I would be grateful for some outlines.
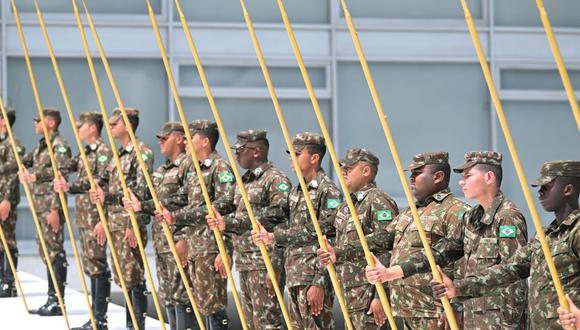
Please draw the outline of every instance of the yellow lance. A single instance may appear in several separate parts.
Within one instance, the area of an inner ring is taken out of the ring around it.
[[[214,117],[230,163],[231,163],[237,185],[239,189],[246,209],[252,225],[253,230],[259,230],[259,226],[248,198],[247,193],[234,157],[231,150],[228,138],[216,105],[202,64],[190,31],[180,6],[178,6],[182,25],[201,80],[211,109]],[[269,276],[271,280],[284,318],[288,329],[292,329],[288,312],[284,301],[283,294],[280,289],[271,260],[267,251],[266,247],[263,243],[258,246],[261,253]]]
[[[23,291],[21,285],[17,272],[17,270],[11,255],[9,252],[9,246],[8,246],[4,231],[0,224],[0,236],[4,250],[6,254],[12,273],[13,273],[17,288],[21,295],[25,310],[28,312],[28,305]],[[18,152],[18,147],[13,136],[9,122],[9,119],[1,97],[0,98],[0,108],[2,112],[3,119],[7,127],[8,134],[15,157],[17,159],[18,167],[22,168],[19,157]],[[28,187],[25,183],[25,188],[28,192],[27,196],[30,197]],[[33,204],[32,200],[29,198],[29,204]],[[33,216],[36,217],[36,212],[33,211]],[[32,206],[31,209],[32,212]]]
[[[346,201],[352,217],[362,247],[364,251],[366,261],[369,265],[374,266],[374,261],[366,240],[364,232],[354,205],[344,178],[340,174],[341,172],[339,162],[331,139],[319,106],[312,84],[297,43],[289,20],[283,4],[281,0],[277,0],[284,24],[289,38],[309,95],[318,121],[326,141],[333,166],[336,171],[339,175],[337,175]],[[396,329],[396,325],[386,293],[381,283],[377,283],[376,288],[383,308],[388,318],[391,328]],[[244,14],[249,21],[249,15],[244,5],[243,7]],[[243,5],[243,0],[239,0],[241,1]]]
[[[542,0],[536,0],[537,7],[539,11],[540,17],[546,33],[551,49],[559,71],[561,78],[563,84],[579,130],[580,130],[580,111],[576,97],[562,56],[551,25],[550,20]]]
[[[135,147],[134,149],[137,155],[138,164],[143,174],[157,211],[162,211],[161,205],[154,187],[146,165],[144,161],[134,133],[129,120],[127,116],[125,107],[119,92],[101,43],[88,9],[84,0],[82,1],[89,25],[98,48],[99,53],[119,107],[123,119],[127,128],[132,143]],[[163,221],[162,226],[164,234],[167,240],[181,277],[187,292],[188,297],[194,311],[196,318],[201,329],[205,330],[203,318],[195,302],[188,277],[183,268],[179,259],[173,238],[167,223]]]
[[[418,214],[416,206],[407,180],[405,176],[397,148],[392,135],[387,118],[385,114],[370,70],[351,16],[345,0],[340,0],[348,27],[371,94],[379,119],[385,135],[401,182],[415,223],[417,227],[434,279],[441,282],[441,276],[437,269],[435,260],[432,253],[431,247],[425,233],[423,225]],[[441,298],[445,313],[452,329],[458,329],[452,308],[447,297]]]
[[[169,64],[165,48],[159,30],[155,14],[152,8],[149,0],[147,2],[149,15],[155,35],[162,57],[167,76],[173,93],[181,122],[185,129],[185,135],[198,179],[209,216],[215,217],[210,198],[197,155],[193,146],[192,138],[189,130],[187,120],[184,113],[180,97],[179,96],[176,83]],[[237,291],[235,282],[231,271],[227,253],[222,236],[218,229],[214,227],[213,232],[222,261],[225,266],[229,283],[230,283],[236,307],[243,329],[247,329],[247,323],[241,302]],[[176,5],[180,14],[182,14],[179,2],[176,0]]]
[[[50,137],[44,120],[44,116],[42,106],[39,95],[26,44],[18,12],[14,0],[11,0],[11,2],[15,17],[22,47],[31,83],[40,121],[43,129],[44,138],[46,143],[55,179],[59,177],[58,167],[56,161],[52,147],[52,142]],[[65,193],[59,192],[59,198],[60,202],[70,236],[77,267],[82,270],[82,263],[78,255],[74,233],[70,220]],[[63,297],[58,286],[50,258],[45,244],[42,239],[41,241],[45,254],[45,261],[48,267],[53,283],[59,304],[68,327],[70,328],[67,314],[65,309]],[[95,324],[94,318],[83,273],[79,271],[84,295],[87,303],[92,323]]]
[[[292,163],[298,177],[299,183],[307,205],[308,211],[315,229],[320,247],[325,251],[327,251],[326,243],[312,201],[308,192],[308,188],[303,176],[302,171],[298,165],[297,156],[290,137],[284,116],[282,112],[276,92],[258,40],[255,31],[253,24],[251,20],[247,20],[247,26],[266,82],[274,107],[280,125],[289,151]],[[337,277],[334,265],[331,263],[326,266],[330,276],[333,287],[335,291],[348,329],[353,329],[352,323],[344,298],[338,277]]]
[[[528,182],[526,178],[514,143],[511,134],[496,87],[491,74],[477,31],[473,22],[471,14],[465,0],[460,0],[465,14],[466,20],[475,49],[493,102],[508,146],[525,199],[529,208],[541,247],[546,259],[546,262],[559,299],[560,305],[569,311],[570,309],[564,293],[550,249],[534,202],[531,195]]]

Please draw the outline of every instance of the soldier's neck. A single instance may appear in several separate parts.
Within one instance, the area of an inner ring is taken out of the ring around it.
[[[119,139],[120,143],[123,148],[127,147],[127,146],[131,141],[129,134],[123,134]]]
[[[313,168],[311,169],[307,169],[307,170],[302,172],[304,179],[307,182],[305,183],[310,183],[316,176],[318,172],[318,170],[317,168]]]
[[[199,161],[203,161],[207,159],[211,153],[212,152],[211,150],[201,149],[200,150],[196,150],[196,156]]]
[[[558,224],[562,223],[572,212],[579,209],[579,206],[577,202],[575,206],[569,203],[565,203],[562,208],[559,209],[554,212],[556,217],[556,220]]]
[[[486,211],[487,212],[494,200],[499,190],[498,188],[492,187],[491,186],[477,199],[479,204],[483,207],[484,211]]]
[[[251,171],[252,171],[261,166],[268,161],[266,160],[267,161],[257,160],[247,169]]]
[[[88,145],[90,145],[95,144],[100,136],[94,135],[90,135],[92,136],[87,137],[86,141]]]
[[[172,153],[172,154],[168,156],[168,159],[172,162],[174,162],[179,156],[183,151],[184,150],[178,149],[177,150]]]
[[[0,135],[5,135],[7,134],[7,130],[5,126],[0,126]]]

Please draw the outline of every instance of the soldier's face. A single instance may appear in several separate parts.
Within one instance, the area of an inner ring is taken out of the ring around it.
[[[126,128],[124,123],[123,120],[119,119],[113,123],[110,124],[111,127],[111,131],[114,138],[119,138],[125,134],[126,132]]]
[[[3,116],[0,116],[0,130],[4,131],[6,128],[5,122]]]
[[[370,168],[361,163],[358,163],[352,166],[346,166],[341,168],[343,177],[348,188],[352,192],[358,191],[366,185],[367,179],[365,175],[365,170]]]
[[[562,183],[560,176],[552,181],[541,186],[538,191],[539,196],[539,200],[546,212],[553,212],[561,208],[567,199],[565,193],[566,185]]]
[[[256,152],[257,147],[250,144],[251,143],[247,143],[239,148],[235,150],[236,155],[236,159],[238,163],[242,168],[247,169],[252,168],[255,162],[257,157]]]
[[[433,194],[434,186],[434,176],[428,166],[424,166],[420,168],[413,170],[411,173],[409,181],[411,190],[414,196],[417,200],[421,201]]]
[[[312,167],[313,166],[312,161],[312,154],[306,149],[308,148],[303,148],[302,150],[298,151],[296,151],[297,162],[299,167],[302,172],[309,171]],[[291,162],[291,170],[296,173],[293,162]]]
[[[90,125],[86,123],[83,123],[82,125],[78,127],[78,131],[80,139],[84,141],[86,141],[90,134]]]
[[[485,194],[488,183],[487,173],[478,170],[476,166],[466,169],[462,173],[462,178],[459,182],[460,186],[461,186],[465,196],[468,199],[477,199]]]
[[[43,134],[43,127],[39,119],[34,119],[35,131],[35,133],[39,135]]]
[[[204,145],[204,140],[208,138],[206,138],[197,133],[192,136],[192,143],[193,147],[196,152],[202,149]]]

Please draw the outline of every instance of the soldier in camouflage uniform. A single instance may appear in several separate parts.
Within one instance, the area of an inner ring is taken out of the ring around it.
[[[336,233],[336,238],[332,246],[328,245],[329,251],[318,250],[318,254],[322,263],[326,265],[331,262],[336,262],[337,272],[342,285],[348,310],[354,327],[358,329],[379,329],[384,325],[386,317],[374,287],[365,280],[364,268],[367,264],[360,243],[353,218],[345,201],[338,208],[335,221]],[[392,198],[376,186],[375,179],[378,171],[379,159],[372,153],[365,149],[348,149],[345,159],[341,160],[342,172],[351,195],[367,240],[373,240],[374,236],[382,233],[398,214],[398,207]],[[389,252],[385,247],[376,245],[371,251],[384,262],[388,262]]]
[[[234,257],[237,269],[240,275],[241,296],[245,314],[250,329],[282,329],[282,313],[274,295],[274,291],[261,254],[259,248],[253,244],[251,234],[251,223],[240,192],[238,187],[235,194],[236,212],[223,217],[218,212],[215,219],[208,217],[207,221],[211,228],[216,228],[234,234]],[[238,133],[236,142],[232,147],[236,153],[238,164],[247,171],[242,177],[249,200],[257,221],[268,231],[272,231],[278,226],[287,224],[289,212],[288,205],[288,196],[291,189],[290,179],[268,161],[269,143],[266,136],[266,131],[258,130],[248,130]],[[283,257],[284,249],[272,245],[268,250],[274,269],[279,278],[283,279]],[[283,287],[283,280],[279,280],[281,291]]]
[[[465,153],[465,163],[453,170],[462,173],[463,177],[460,183],[467,199],[477,199],[479,204],[466,213],[461,221],[462,226],[457,226],[452,234],[439,240],[432,248],[437,263],[443,267],[463,257],[454,278],[470,279],[477,277],[480,271],[501,263],[513,256],[518,248],[527,245],[527,227],[524,217],[515,204],[506,198],[500,190],[502,175],[501,163],[503,155],[490,151],[479,151]],[[501,289],[494,289],[485,296],[477,298],[465,297],[462,301],[464,306],[457,308],[463,311],[465,329],[523,329],[525,325],[526,281],[518,280]],[[429,266],[424,253],[415,253],[414,255],[387,270],[379,264],[375,269],[367,269],[367,274],[379,270],[381,281],[396,279],[430,271]]]
[[[30,183],[38,218],[47,248],[50,260],[46,261],[37,235],[37,243],[39,247],[39,253],[44,263],[51,262],[55,273],[56,281],[62,295],[64,294],[67,269],[66,254],[63,246],[64,236],[64,214],[60,202],[58,194],[53,191],[53,184],[54,175],[49,154],[43,132],[43,128],[40,118],[34,118],[36,133],[43,136],[40,140],[38,145],[32,152],[25,155],[23,159],[23,165],[31,169],[20,174],[20,181]],[[58,129],[61,122],[61,115],[57,109],[43,109],[44,120],[51,142],[58,169],[63,177],[67,177],[68,167],[71,157],[71,150],[66,140],[59,134]],[[37,310],[30,310],[31,313],[46,316],[62,315],[47,266],[48,290],[48,298],[46,303]]]
[[[292,327],[296,329],[334,329],[333,307],[334,293],[327,273],[318,260],[316,252],[319,247],[317,237],[304,197],[301,187],[298,185],[293,188],[289,196],[290,217],[288,228],[278,228],[272,233],[267,232],[264,228],[259,232],[254,232],[253,236],[254,242],[258,245],[263,242],[269,245],[275,244],[286,248],[285,259],[286,284],[289,294],[289,310]],[[308,193],[315,211],[323,233],[330,237],[334,235],[334,224],[336,211],[341,202],[341,194],[336,185],[326,174],[321,167],[321,162],[326,152],[325,140],[319,133],[298,133],[292,142],[297,156],[297,161],[308,187]]]
[[[146,287],[144,276],[144,268],[141,254],[138,248],[137,240],[130,221],[129,214],[125,210],[122,202],[123,192],[115,162],[113,158],[108,164],[106,169],[101,178],[103,189],[99,185],[96,190],[90,192],[91,203],[103,203],[107,209],[107,216],[113,242],[119,258],[122,274],[113,273],[115,282],[120,285],[118,275],[122,275],[132,301],[133,307],[140,329],[144,329],[147,300],[145,295]],[[135,150],[129,135],[129,129],[135,131],[139,123],[139,111],[135,109],[126,109],[127,114],[131,127],[127,127],[121,115],[121,110],[116,108],[109,120],[113,137],[118,140],[121,145],[118,152],[124,176],[128,187],[137,198],[143,200],[148,198],[148,188],[142,171],[139,166]],[[154,161],[152,149],[139,139],[137,143],[149,172],[151,172]],[[150,220],[150,216],[144,213],[136,214],[144,247],[147,242],[147,235],[146,226]],[[134,329],[128,309],[126,309],[127,329]]]
[[[556,269],[564,290],[575,304],[580,304],[580,211],[578,200],[580,193],[580,161],[556,161],[543,164],[540,177],[531,184],[539,187],[539,201],[547,212],[554,212],[556,219],[545,228],[545,236],[551,251]],[[513,257],[494,266],[480,269],[472,276],[456,280],[454,285],[450,280],[446,280],[449,295],[463,297],[477,297],[494,294],[501,287],[509,287],[513,283],[527,279],[528,286],[528,328],[533,330],[540,329],[560,329],[557,310],[559,302],[538,237],[536,235],[527,246],[520,247]],[[434,289],[436,294],[446,293],[445,287],[439,286]],[[512,312],[504,309],[504,313]]]
[[[85,274],[91,278],[91,294],[93,311],[98,329],[107,329],[106,315],[110,293],[110,284],[111,274],[107,263],[104,231],[96,207],[90,202],[89,193],[91,186],[80,153],[69,162],[68,172],[78,172],[76,180],[69,185],[62,177],[54,181],[54,192],[64,191],[76,195],[75,202],[75,222],[78,227],[81,245],[81,255]],[[85,151],[91,172],[96,182],[100,180],[107,167],[111,158],[111,152],[109,147],[100,136],[103,125],[102,114],[95,112],[83,112],[77,122],[79,138],[86,143]],[[92,324],[90,320],[81,327],[72,329],[85,330],[92,330]]]
[[[227,302],[227,289],[226,272],[213,233],[209,229],[206,222],[207,208],[192,159],[189,154],[187,158],[188,168],[185,185],[175,194],[173,199],[164,213],[166,221],[176,224],[179,232],[178,236],[182,237],[188,244],[188,268],[192,283],[194,297],[201,314],[205,317],[206,329],[228,329],[229,320],[226,312]],[[223,157],[218,154],[215,148],[219,139],[219,132],[216,124],[208,120],[195,120],[189,124],[193,147],[200,165],[206,186],[213,208],[222,215],[227,215],[235,211],[234,199],[235,189],[235,182],[231,167]],[[194,317],[184,289],[178,291],[176,311],[178,318],[185,318],[193,322]]]
[[[184,127],[178,122],[169,122],[164,124],[157,136],[162,154],[167,158],[165,163],[156,169],[153,175],[153,184],[156,190],[160,203],[163,203],[184,186],[189,166],[184,147]],[[186,294],[185,301],[176,302],[174,298],[176,292],[185,293],[185,288],[179,275],[178,269],[167,239],[163,231],[162,218],[158,217],[152,226],[152,235],[156,256],[157,275],[159,282],[158,292],[161,303],[165,306],[171,328],[185,329],[193,326],[182,326],[184,319],[176,319],[176,304],[189,302]],[[153,200],[140,201],[136,198],[129,200],[124,198],[125,209],[140,212],[153,216],[156,210]],[[173,238],[179,255],[183,255],[187,248],[185,240],[177,240],[174,235]],[[176,230],[174,222],[168,224],[170,231],[175,234]],[[187,258],[186,253],[182,260],[182,265],[186,264]],[[194,319],[188,319],[189,323]]]
[[[9,253],[13,260],[16,267],[18,260],[18,249],[16,243],[16,236],[17,206],[20,201],[20,195],[18,179],[18,167],[9,136],[7,130],[7,125],[13,126],[16,116],[14,109],[7,109],[8,122],[4,122],[4,117],[0,115],[0,224],[4,232],[9,251],[5,251],[3,245],[0,248],[0,297],[15,297],[17,293],[14,283],[14,276],[10,268],[7,254]],[[19,140],[15,140],[18,152],[21,157],[24,155],[24,148]]]

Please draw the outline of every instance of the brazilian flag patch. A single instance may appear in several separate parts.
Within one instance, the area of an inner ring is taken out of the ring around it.
[[[149,152],[145,152],[143,153],[142,154],[142,159],[145,163],[146,162],[148,161],[150,157],[150,153]]]
[[[287,183],[285,182],[281,182],[277,184],[277,190],[280,192],[289,192],[290,190],[290,185]]]
[[[226,172],[222,172],[218,174],[219,179],[220,183],[229,183],[233,182],[234,178],[233,174],[231,172],[227,171]]]
[[[460,222],[463,218],[465,214],[465,211],[464,210],[460,210],[458,213],[458,219]]]
[[[102,155],[98,157],[97,160],[100,164],[103,164],[107,162],[108,161],[108,157],[106,155]]]
[[[16,151],[18,154],[22,154],[22,150],[23,151],[21,147],[19,146],[16,147]]]
[[[334,198],[329,198],[326,205],[328,209],[333,209],[337,208],[340,204],[340,199]]]
[[[507,225],[508,226],[500,226],[499,233],[499,237],[502,238],[515,238],[516,236],[516,227]]]
[[[377,212],[376,210],[377,220],[380,221],[388,221],[392,220],[392,211],[390,210],[378,210]]]
[[[57,152],[58,152],[62,154],[66,154],[68,150],[65,146],[60,145],[59,147],[58,145]]]

